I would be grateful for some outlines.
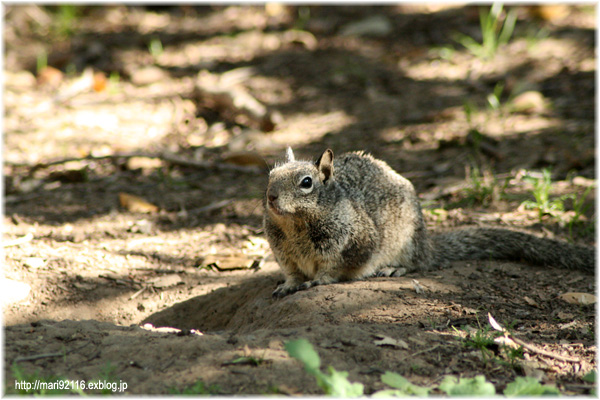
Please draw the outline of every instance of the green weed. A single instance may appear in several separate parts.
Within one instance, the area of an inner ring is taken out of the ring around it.
[[[503,6],[501,3],[495,3],[488,9],[484,8],[480,8],[480,25],[482,37],[482,44],[471,37],[464,34],[457,34],[454,40],[469,50],[472,54],[481,59],[488,60],[493,58],[496,54],[499,47],[508,43],[513,33],[515,26],[517,17],[515,9],[509,10],[504,19]]]
[[[589,186],[584,192],[581,196],[577,197],[574,195],[572,195],[573,203],[573,208],[574,214],[568,224],[569,236],[573,240],[573,228],[581,223],[580,219],[583,214],[590,208],[590,204],[586,205],[584,204],[587,197],[591,191],[595,187]]]
[[[516,377],[514,382],[508,384],[503,392],[505,396],[509,397],[520,396],[531,396],[554,395],[560,395],[559,390],[553,385],[542,385],[534,377]]]
[[[479,375],[473,378],[459,378],[452,376],[446,376],[438,388],[450,396],[463,396],[467,395],[484,396],[492,396],[496,394],[494,385],[487,381],[483,375]]]
[[[398,397],[411,396],[411,395],[423,397],[428,396],[432,388],[418,386],[413,384],[399,374],[387,371],[381,377],[381,381],[387,385],[396,388],[391,390],[384,390],[374,393],[372,397],[389,397],[394,396]]]
[[[541,223],[545,215],[555,216],[555,212],[564,210],[564,201],[571,195],[562,196],[555,199],[550,199],[550,192],[552,185],[550,169],[543,169],[541,178],[530,175],[525,176],[524,179],[534,185],[533,194],[535,201],[527,200],[522,203],[525,208],[538,210],[538,218]]]
[[[528,51],[532,51],[541,41],[549,37],[550,33],[549,29],[545,27],[540,28],[542,29],[537,29],[537,27],[529,26],[526,31],[525,36]]]
[[[294,28],[300,30],[305,30],[306,25],[310,19],[311,18],[311,14],[310,7],[308,6],[299,6],[297,10],[297,16],[296,20],[294,24]]]
[[[43,50],[37,55],[36,60],[36,74],[39,75],[40,71],[47,67],[47,53]]]
[[[475,204],[480,204],[484,206],[488,206],[493,203],[501,199],[508,183],[505,182],[504,186],[500,186],[493,173],[487,170],[482,173],[478,167],[475,165],[467,169],[466,174],[466,179],[470,182],[469,186],[465,190],[466,200],[471,207]],[[477,145],[475,141],[474,145],[477,150]]]
[[[158,38],[153,38],[148,45],[148,49],[154,60],[156,62],[158,58],[162,55],[164,51],[162,43],[160,39]]]
[[[363,395],[364,387],[361,383],[352,383],[347,378],[349,372],[339,372],[329,365],[327,373],[323,373],[320,369],[321,361],[317,353],[309,342],[305,339],[298,339],[298,340],[287,342],[284,347],[290,356],[302,362],[306,371],[316,378],[318,386],[322,388],[325,394],[340,397],[358,397]]]
[[[504,83],[502,82],[498,82],[495,86],[493,92],[488,95],[487,98],[488,104],[492,111],[500,111],[501,109],[501,104],[500,99],[502,94],[504,90]]]
[[[427,397],[433,389],[437,389],[451,396],[491,396],[496,394],[496,390],[493,384],[487,381],[483,375],[479,375],[472,378],[459,378],[450,375],[446,375],[439,386],[432,385],[428,387],[415,385],[402,376],[394,372],[386,371],[381,377],[381,381],[394,389],[386,389],[373,393],[372,397],[376,398],[385,397],[397,397],[414,396]],[[360,383],[352,383],[347,380],[348,372],[338,372],[330,366],[327,374],[320,371],[320,359],[313,347],[306,339],[299,339],[285,343],[285,348],[290,356],[302,362],[306,371],[315,377],[319,386],[324,390],[326,394],[338,397],[356,397],[364,395],[364,386]],[[555,386],[542,385],[534,378],[529,377],[525,378],[517,377],[514,381],[508,384],[503,392],[505,396],[534,396],[560,394]],[[480,339],[472,341],[475,343],[488,344],[491,336],[485,329],[480,335]],[[590,380],[595,380],[595,375],[588,374]]]
[[[456,51],[451,45],[446,46],[434,47],[429,50],[429,54],[432,58],[433,57],[439,58],[443,60],[450,61],[454,58]]]

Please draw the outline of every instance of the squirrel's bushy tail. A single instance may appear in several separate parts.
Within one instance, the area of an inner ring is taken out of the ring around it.
[[[493,260],[524,261],[536,265],[558,267],[595,273],[595,249],[544,238],[539,238],[535,236],[519,232],[502,229],[480,228],[458,230],[432,236],[436,260],[445,261],[472,260]]]

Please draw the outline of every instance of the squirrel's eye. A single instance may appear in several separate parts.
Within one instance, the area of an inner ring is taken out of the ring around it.
[[[300,183],[300,187],[303,188],[310,188],[312,185],[312,178],[307,176],[308,177],[303,178],[301,182]]]

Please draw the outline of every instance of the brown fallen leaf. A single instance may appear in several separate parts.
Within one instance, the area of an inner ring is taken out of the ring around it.
[[[539,113],[545,111],[548,107],[548,102],[541,92],[535,91],[527,91],[516,96],[511,102],[511,107],[513,111],[525,113]]]
[[[59,70],[51,66],[47,66],[43,68],[38,72],[37,80],[37,84],[41,86],[45,86],[46,85],[55,88],[59,86],[63,79],[63,73]]]
[[[120,191],[119,195],[119,199],[121,206],[131,212],[150,213],[156,213],[159,209],[156,205],[152,204],[137,196],[121,192]]]
[[[380,339],[378,339],[373,341],[374,344],[378,346],[388,346],[398,348],[408,349],[409,348],[408,344],[404,341],[399,339],[394,339],[390,337],[381,335],[377,335],[379,336],[375,336]]]
[[[413,288],[417,294],[421,294],[425,292],[425,290],[418,280],[413,279],[412,282]]]
[[[534,307],[539,308],[539,305],[532,299],[526,296],[523,297],[523,298],[527,304]]]
[[[107,79],[103,72],[95,72],[93,76],[93,88],[95,92],[101,92],[105,90],[107,86]]]
[[[561,4],[553,4],[549,5],[540,5],[532,6],[528,7],[528,12],[531,16],[536,17],[543,20],[552,22],[559,21],[567,17],[570,13],[569,6]]]
[[[568,303],[573,304],[587,305],[596,303],[596,296],[591,294],[578,292],[569,292],[561,295],[558,297],[560,298]]]
[[[573,314],[561,311],[557,313],[557,317],[562,320],[571,320],[575,317],[574,316]]]

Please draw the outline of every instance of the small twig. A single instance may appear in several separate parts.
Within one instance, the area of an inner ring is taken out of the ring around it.
[[[22,163],[14,163],[6,162],[7,165],[18,167],[29,167],[31,172],[52,166],[77,161],[94,161],[108,159],[128,159],[136,157],[151,158],[157,158],[169,163],[176,165],[198,168],[240,172],[249,173],[261,173],[261,168],[235,165],[222,162],[214,162],[191,160],[166,153],[155,153],[157,154],[147,153],[135,152],[133,153],[125,153],[97,156],[90,155],[83,157],[77,157],[60,159],[47,162],[43,162],[33,165]]]
[[[32,240],[34,236],[33,235],[32,233],[27,233],[26,235],[19,238],[13,240],[5,241],[2,245],[2,247],[6,247],[17,246],[28,242]]]
[[[567,362],[579,363],[582,361],[578,358],[574,358],[562,356],[545,350],[540,349],[522,340],[515,337],[506,329],[499,324],[492,316],[488,311],[488,319],[491,326],[496,330],[504,333],[504,337],[511,340],[515,343],[525,348],[530,351],[535,353]]]
[[[145,286],[143,287],[131,296],[130,296],[129,300],[132,300],[139,296],[139,295],[147,289],[147,286]]]
[[[30,356],[18,357],[13,361],[17,362],[28,361],[32,361],[44,358],[59,357],[64,355],[64,353],[48,353],[46,354],[42,354],[34,355]]]
[[[512,336],[511,339],[516,343],[522,346],[528,350],[538,354],[557,359],[558,360],[567,362],[578,363],[582,361],[578,358],[574,358],[562,356],[545,350],[540,349],[522,340]]]
[[[142,283],[131,279],[124,279],[109,275],[104,275],[100,274],[99,277],[114,281],[118,284],[123,284],[123,285],[127,284],[134,285],[142,285]]]
[[[416,356],[417,355],[432,351],[436,349],[442,345],[438,344],[428,349],[425,349],[417,352],[410,355],[411,358]]]
[[[72,349],[67,352],[61,353],[52,353],[40,354],[28,356],[17,357],[14,361],[15,362],[30,361],[38,360],[38,359],[55,357],[66,356],[66,355],[80,350],[87,346],[92,342],[90,341],[86,341],[83,345],[76,348]]]

